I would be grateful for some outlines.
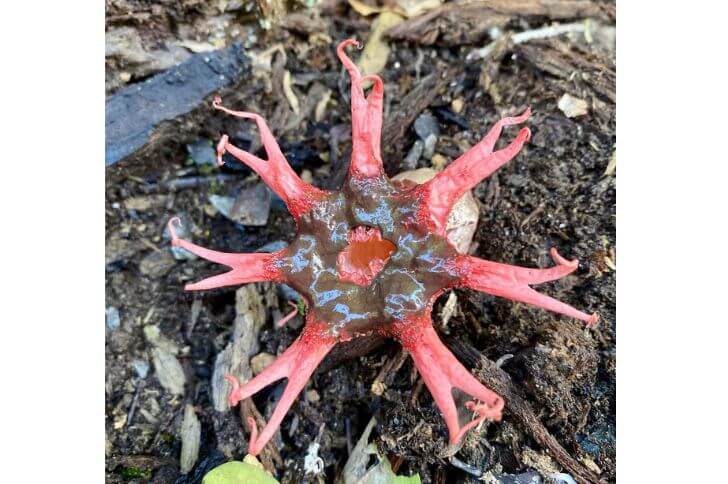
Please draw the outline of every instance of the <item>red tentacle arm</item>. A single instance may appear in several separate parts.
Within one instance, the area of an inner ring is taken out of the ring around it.
[[[268,186],[283,199],[294,218],[298,218],[310,209],[315,202],[322,199],[326,194],[326,192],[304,182],[289,165],[278,144],[264,119],[258,114],[240,111],[234,111],[222,106],[220,97],[216,97],[213,102],[213,107],[233,116],[244,119],[251,119],[255,121],[260,132],[260,137],[269,160],[264,160],[231,144],[227,135],[222,136],[217,146],[217,153],[218,163],[222,164],[222,156],[226,151],[255,171]]]
[[[383,105],[384,87],[382,79],[377,75],[372,74],[362,77],[362,84],[368,81],[372,82],[372,88],[367,99],[367,129],[369,137],[369,144],[372,150],[372,154],[377,162],[377,168],[381,174],[383,169],[381,155],[381,136],[383,121]]]
[[[336,343],[338,339],[327,332],[327,326],[323,323],[315,321],[310,314],[302,333],[296,341],[268,367],[255,377],[242,386],[235,377],[231,375],[226,376],[232,387],[228,400],[231,406],[237,405],[239,401],[250,397],[269,385],[284,378],[288,379],[285,389],[270,419],[259,435],[253,421],[248,453],[256,456],[273,436],[296,398],[303,389],[316,368],[321,361]]]
[[[417,368],[439,409],[448,428],[450,444],[457,444],[468,430],[476,426],[486,419],[500,421],[504,402],[501,397],[478,381],[456,358],[442,342],[433,328],[429,315],[419,320],[403,321],[395,324],[394,333],[405,349],[409,351]],[[477,413],[476,417],[464,425],[461,425],[457,407],[453,395],[453,389],[458,389],[479,400],[481,402],[469,401],[464,404],[467,409]]]
[[[532,284],[538,284],[559,279],[573,272],[578,266],[578,260],[569,261],[560,256],[555,248],[551,248],[551,255],[557,265],[546,269],[532,269],[493,262],[470,256],[460,256],[455,263],[461,278],[460,285],[490,294],[533,305],[584,321],[590,326],[598,320],[598,315],[594,313],[589,315],[553,298],[542,294],[528,286]]]
[[[439,234],[444,236],[448,216],[454,205],[462,195],[489,176],[496,170],[515,157],[530,138],[531,134],[529,128],[522,128],[515,139],[506,147],[500,150],[493,152],[495,144],[505,126],[521,123],[528,119],[531,113],[529,107],[523,114],[517,117],[506,117],[496,123],[483,140],[450,164],[447,168],[419,188],[421,201],[418,218]]]
[[[186,285],[184,290],[203,290],[262,281],[282,281],[283,277],[275,263],[283,251],[274,253],[255,253],[243,254],[218,252],[197,245],[178,237],[175,226],[181,222],[177,216],[168,221],[168,228],[172,241],[172,246],[181,247],[204,259],[230,267],[232,270],[222,274],[205,279],[196,283]]]
[[[383,81],[377,76],[373,75],[362,77],[358,68],[346,54],[345,47],[353,45],[361,49],[361,44],[354,39],[348,39],[341,42],[337,48],[337,54],[348,73],[351,80],[352,151],[349,175],[356,178],[364,178],[377,177],[383,175],[383,169],[379,147],[381,136],[383,96]],[[362,84],[365,80],[374,82],[369,98],[365,98]]]
[[[278,327],[283,327],[292,319],[298,314],[298,306],[294,303],[292,301],[288,301],[288,304],[294,309],[274,324]]]

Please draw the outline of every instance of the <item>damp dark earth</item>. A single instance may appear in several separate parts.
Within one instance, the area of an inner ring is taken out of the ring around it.
[[[480,141],[497,120],[531,109],[530,138],[518,155],[473,189],[458,211],[458,250],[473,256],[522,267],[551,268],[551,247],[580,266],[564,279],[535,286],[538,291],[600,318],[595,326],[528,305],[459,287],[438,297],[432,312],[433,326],[447,348],[481,382],[506,400],[501,421],[478,424],[453,448],[443,418],[407,352],[396,341],[373,334],[338,344],[324,359],[286,415],[278,431],[257,457],[265,469],[281,483],[364,482],[360,470],[387,463],[388,475],[415,476],[425,483],[614,482],[616,470],[615,431],[616,124],[614,2],[579,1],[369,2],[146,2],[111,0],[106,3],[107,170],[106,179],[106,482],[198,483],[214,467],[247,455],[250,417],[263,429],[286,386],[283,379],[230,409],[226,372],[249,380],[273,362],[300,335],[307,310],[296,288],[268,282],[186,293],[184,286],[227,270],[172,245],[166,223],[179,216],[179,237],[221,252],[277,252],[296,240],[296,224],[282,199],[265,187],[257,175],[226,153],[223,167],[217,165],[216,144],[224,132],[236,146],[266,158],[255,123],[227,116],[212,107],[216,95],[229,107],[262,115],[296,174],[322,190],[339,190],[345,181],[352,149],[349,80],[336,55],[335,46],[347,37],[359,39],[365,47],[348,53],[365,73],[377,73],[384,82],[382,157],[386,173],[421,183]],[[391,266],[399,255],[391,234],[367,232],[361,239],[380,241],[374,250]],[[355,242],[346,258],[351,280],[372,278]],[[496,148],[504,148],[519,132],[506,126]],[[346,231],[330,257],[332,266],[350,234]],[[367,443],[375,444],[370,457],[362,453]],[[467,396],[453,394],[460,407]],[[386,311],[373,305],[361,311]]]

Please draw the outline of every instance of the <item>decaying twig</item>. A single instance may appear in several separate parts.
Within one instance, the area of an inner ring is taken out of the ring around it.
[[[512,382],[508,374],[497,366],[494,362],[484,356],[476,349],[467,343],[452,338],[447,344],[457,356],[465,363],[475,367],[474,373],[483,383],[504,397],[506,404],[506,409],[512,413],[539,444],[550,452],[553,458],[579,481],[597,484],[601,482],[599,477],[576,460],[561,446],[540,421],[531,407]]]
[[[590,25],[588,21],[582,21],[573,23],[560,25],[548,26],[536,29],[515,33],[510,36],[510,41],[515,45],[536,39],[542,39],[562,35],[566,33],[582,33],[586,32]],[[488,57],[498,44],[497,39],[484,47],[471,52],[466,56],[466,60],[470,62]]]
[[[266,469],[272,473],[276,472],[276,466],[281,467],[283,463],[282,459],[272,439],[263,449],[258,457],[260,461]],[[256,422],[259,428],[264,428],[266,423],[262,415],[255,406],[252,399],[246,399],[240,402],[239,410],[242,421],[247,422],[247,417],[252,417]]]
[[[561,20],[588,17],[608,18],[609,14],[603,7],[593,1],[574,0],[463,0],[445,4],[424,14],[406,21],[388,30],[386,35],[392,39],[404,40],[422,45],[431,45],[436,42],[449,45],[460,45],[481,41],[493,27],[502,27],[515,17],[544,17],[550,20]]]
[[[223,183],[234,180],[240,180],[240,176],[231,174],[215,174],[217,175],[187,177],[177,178],[159,183],[151,184],[145,184],[140,186],[140,191],[145,194],[149,194],[169,192],[175,192],[181,190],[205,186],[216,183]]]
[[[409,354],[401,348],[396,355],[388,358],[373,382],[371,386],[372,392],[377,395],[381,395],[386,387],[384,385],[384,381],[390,373],[396,373],[406,360]]]

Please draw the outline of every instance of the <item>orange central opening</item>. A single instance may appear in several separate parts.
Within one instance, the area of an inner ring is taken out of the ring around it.
[[[337,266],[341,280],[353,282],[360,285],[368,285],[383,268],[396,248],[394,244],[388,240],[382,239],[379,229],[365,226],[360,226],[351,230],[348,235],[349,245],[339,254]]]

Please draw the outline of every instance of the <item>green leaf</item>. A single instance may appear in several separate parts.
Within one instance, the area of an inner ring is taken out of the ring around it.
[[[380,454],[375,443],[369,443],[369,439],[371,432],[376,424],[376,420],[373,416],[363,432],[354,448],[351,452],[349,458],[344,467],[342,475],[343,481],[360,484],[421,484],[420,476],[416,474],[412,476],[398,476],[393,472],[390,461],[385,455]],[[371,466],[367,465],[372,455],[376,455],[377,463]]]
[[[217,467],[206,474],[203,479],[202,484],[238,484],[242,483],[257,484],[279,484],[279,481],[275,479],[265,472],[258,461],[249,459],[247,455],[244,462],[236,461],[231,461]]]
[[[390,462],[386,456],[379,456],[381,459],[379,465],[382,470],[385,477],[383,480],[392,484],[421,484],[419,473],[412,476],[401,476],[395,475],[392,470]]]
[[[421,482],[419,474],[416,474],[412,476],[395,476],[392,484],[421,484]]]
[[[303,299],[299,299],[296,303],[296,308],[297,306],[298,311],[302,316],[306,316],[306,312],[307,310],[306,305]]]

